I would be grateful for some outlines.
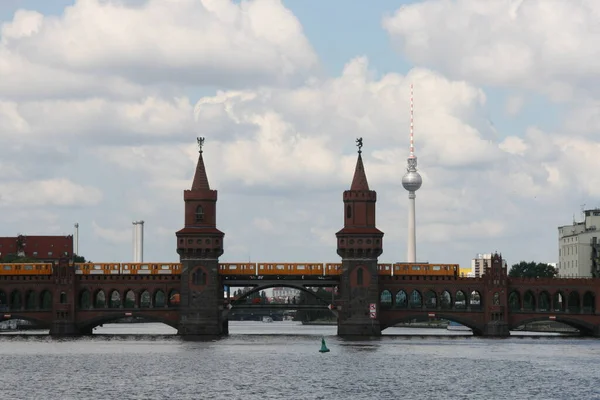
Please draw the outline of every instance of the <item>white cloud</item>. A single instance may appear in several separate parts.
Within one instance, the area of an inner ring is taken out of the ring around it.
[[[90,186],[82,186],[64,178],[39,181],[14,181],[0,182],[0,205],[7,206],[29,207],[32,206],[40,207],[45,206],[88,206],[98,204],[102,199],[102,192],[97,188]]]
[[[100,226],[96,221],[92,221],[91,223],[93,231],[96,237],[113,244],[122,244],[127,241],[132,241],[132,229],[128,229],[120,228],[122,229],[107,228]]]
[[[266,234],[272,234],[277,232],[274,225],[268,218],[261,217],[257,217],[252,221],[254,226],[255,227],[260,231]]]
[[[520,113],[522,109],[524,104],[524,100],[522,96],[512,96],[507,99],[506,106],[506,113],[511,116],[515,116]]]
[[[383,25],[401,51],[415,63],[441,69],[452,77],[466,79],[479,84],[517,86],[538,89],[558,100],[564,101],[572,95],[571,88],[575,86],[582,90],[599,90],[600,84],[590,84],[590,80],[598,82],[600,75],[600,50],[596,44],[600,39],[600,2],[593,0],[583,0],[575,2],[568,0],[489,1],[471,0],[448,1],[442,0],[430,0],[400,7],[395,13],[383,19]]]
[[[8,51],[21,55],[32,63],[51,68],[99,76],[117,74],[137,83],[154,84],[162,82],[175,82],[185,84],[203,84],[223,86],[240,85],[249,82],[281,83],[300,75],[316,66],[317,59],[296,17],[277,0],[258,0],[236,4],[230,1],[196,0],[150,0],[141,6],[129,6],[122,1],[78,0],[60,16],[43,16],[36,12],[26,11],[17,12],[13,21],[2,26],[2,44]]]

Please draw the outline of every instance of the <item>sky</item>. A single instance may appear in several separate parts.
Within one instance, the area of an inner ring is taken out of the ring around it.
[[[377,225],[385,234],[381,262],[406,261],[408,195],[401,185],[408,155],[410,84],[414,86],[415,147],[424,184],[417,193],[417,260],[466,265],[479,253],[501,252],[510,265],[519,261],[556,262],[558,257],[557,227],[581,218],[581,209],[600,207],[600,4],[595,0],[509,0],[345,1],[309,2],[302,0],[4,0],[0,2],[0,236],[72,234],[74,222],[79,223],[80,254],[96,262],[132,261],[132,220],[145,220],[145,261],[177,262],[175,232],[183,227],[183,190],[190,188],[197,158],[196,136],[205,136],[204,156],[211,188],[219,190],[217,225],[225,234],[223,262],[338,262],[335,234],[343,225],[342,191],[349,189],[356,160],[355,139],[362,136],[364,165],[371,189],[378,191]]]

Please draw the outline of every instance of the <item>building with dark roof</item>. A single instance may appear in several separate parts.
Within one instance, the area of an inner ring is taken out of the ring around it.
[[[56,261],[63,257],[72,257],[73,253],[73,235],[63,236],[29,236],[21,235],[14,237],[0,237],[0,260],[9,255],[23,256],[40,260],[46,262]]]

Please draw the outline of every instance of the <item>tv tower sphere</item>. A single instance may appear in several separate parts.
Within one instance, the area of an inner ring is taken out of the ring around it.
[[[402,180],[402,184],[405,190],[410,192],[414,192],[418,190],[422,184],[422,179],[420,175],[416,170],[416,165],[412,169],[409,161],[409,166],[407,169],[407,173],[403,176]]]

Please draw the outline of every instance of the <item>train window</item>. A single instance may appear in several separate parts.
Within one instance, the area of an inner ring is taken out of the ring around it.
[[[419,266],[415,266],[417,265],[413,266],[412,267],[411,269],[415,271],[420,271],[421,269],[421,267]]]
[[[432,270],[437,271],[441,270],[443,268],[440,266],[432,266]]]
[[[230,266],[229,264],[229,269],[231,270],[235,270],[237,269],[237,265],[233,264],[231,264]]]
[[[296,265],[296,268],[299,270],[304,270],[306,268],[305,265]]]
[[[170,266],[168,265],[161,265],[160,269],[161,267],[161,269],[166,270],[170,269]]]
[[[25,265],[24,268],[26,270],[33,270],[33,266],[31,265]]]
[[[8,265],[5,265],[4,268],[4,270],[8,270],[7,271],[12,269],[12,266]]]
[[[286,267],[282,264],[278,264],[274,266],[276,267],[275,268],[279,270],[283,269]]]

